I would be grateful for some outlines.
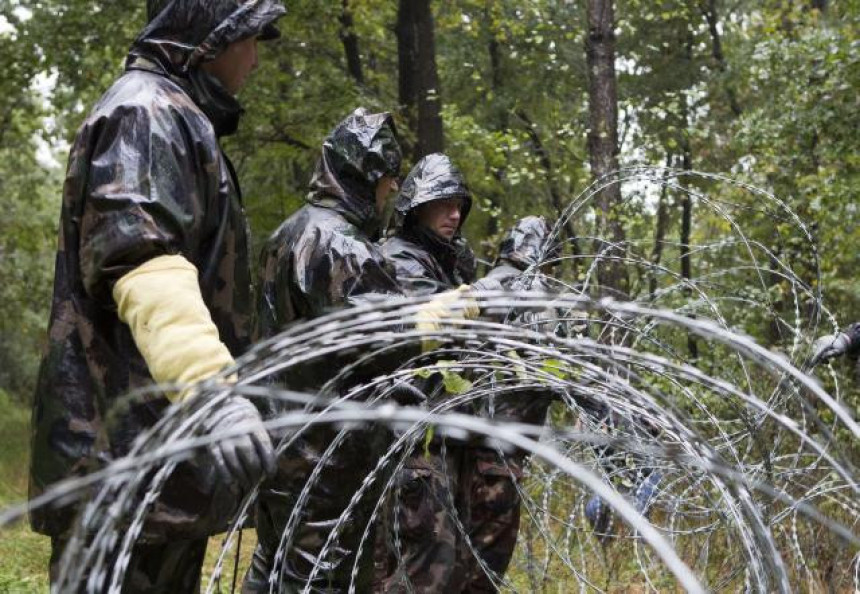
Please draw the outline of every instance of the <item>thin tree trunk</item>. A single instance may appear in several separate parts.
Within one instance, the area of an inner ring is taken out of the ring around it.
[[[355,34],[353,17],[349,5],[349,0],[342,0],[342,11],[339,19],[341,26],[339,36],[344,48],[348,72],[358,85],[364,85],[364,79],[357,35]]]
[[[692,224],[692,213],[693,205],[690,191],[682,190],[680,197],[681,213],[680,256],[681,276],[689,284],[692,279],[692,267],[690,251]],[[686,172],[692,171],[692,158],[691,149],[688,138],[685,136],[682,143],[683,152],[682,159],[682,169]],[[688,338],[688,350],[690,357],[694,360],[698,358],[698,349],[695,337],[689,333]],[[684,288],[684,294],[690,299],[693,293],[690,285]],[[684,123],[689,120],[684,106]]]
[[[501,58],[501,51],[499,43],[494,34],[491,31],[488,47],[488,52],[490,60],[491,74],[491,88],[495,91],[502,85]]]
[[[414,132],[416,128],[418,87],[417,86],[417,56],[418,50],[416,34],[414,24],[415,20],[414,16],[415,4],[412,0],[400,0],[395,29],[397,39],[398,55],[398,99],[401,113],[409,129]],[[401,142],[404,146],[404,153],[411,152],[412,148],[406,138],[401,136]]]
[[[613,0],[587,0],[588,33],[586,37],[586,54],[588,73],[590,127],[588,135],[588,144],[592,174],[596,180],[618,170],[618,113],[615,66],[615,45]],[[596,246],[602,255],[614,258],[598,268],[598,278],[601,284],[615,294],[626,295],[628,288],[627,272],[623,260],[626,251],[624,247],[625,236],[623,228],[618,218],[621,199],[620,184],[612,183],[598,193],[597,198],[599,226],[597,231],[606,233],[616,247],[606,248],[599,241]]]
[[[488,32],[489,37],[488,50],[491,72],[491,87],[495,97],[499,96],[503,82],[501,67],[501,55],[500,46],[494,32],[491,28]],[[504,132],[508,127],[508,110],[499,110],[495,118],[497,131]],[[486,225],[487,237],[493,237],[500,231],[497,217],[488,215]],[[501,208],[503,197],[488,193],[487,197],[494,208]],[[492,168],[492,174],[497,181],[503,182],[505,172],[503,168]],[[485,23],[491,23],[492,19],[486,10],[485,17]]]
[[[667,202],[668,186],[665,182],[661,187],[657,208],[654,241],[651,257],[651,269],[649,275],[649,297],[653,302],[657,289],[657,268],[661,264],[666,232],[668,225],[668,207]],[[666,165],[667,169],[671,167],[673,158],[673,154],[667,153]]]
[[[398,43],[399,82],[398,86],[400,103],[410,127],[416,134],[416,141],[412,155],[417,160],[426,155],[435,152],[441,152],[444,148],[444,138],[441,114],[441,99],[439,93],[439,83],[435,57],[435,30],[430,0],[400,0],[396,28]]]
[[[722,47],[721,35],[719,29],[719,21],[716,0],[707,0],[706,4],[703,8],[703,12],[707,23],[711,41],[711,50],[712,56],[720,73],[724,75],[727,73],[727,64]],[[735,117],[741,116],[742,112],[734,87],[728,80],[723,80],[723,84],[728,98],[730,108]]]
[[[415,156],[416,160],[428,154],[444,151],[444,135],[441,114],[441,100],[435,54],[435,29],[430,0],[413,0],[416,5],[416,24],[418,48],[418,59],[417,63],[418,79],[418,139]]]

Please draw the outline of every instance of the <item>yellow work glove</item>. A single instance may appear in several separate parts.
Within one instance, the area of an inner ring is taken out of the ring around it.
[[[161,256],[148,261],[121,278],[113,288],[113,297],[117,305],[120,320],[129,325],[136,345],[143,356],[153,379],[159,383],[193,384],[211,377],[234,362],[229,350],[221,341],[217,329],[203,300],[199,285],[197,269],[182,256]],[[265,474],[272,475],[276,467],[276,459],[270,438],[255,406],[243,396],[229,395],[204,423],[206,432],[217,435],[228,430],[234,434],[228,439],[223,439],[212,445],[210,451],[215,468],[226,483],[237,483],[247,491]],[[178,393],[168,393],[167,397],[174,402],[183,400],[194,392],[183,390]]]
[[[148,261],[125,275],[115,284],[112,295],[117,305],[120,320],[129,325],[136,345],[143,356],[153,379],[158,383],[193,384],[213,376],[234,362],[229,350],[221,341],[217,329],[203,300],[199,285],[197,269],[183,257],[178,256],[161,256]],[[168,393],[167,397],[173,402],[185,399],[191,392],[184,390],[178,393]]]
[[[468,294],[472,287],[462,284],[459,288],[441,293],[423,306],[417,314],[416,328],[422,331],[438,333],[446,320],[476,319],[479,315],[480,310],[475,299]],[[422,343],[422,350],[426,352],[439,347],[439,342],[432,338],[423,338]]]

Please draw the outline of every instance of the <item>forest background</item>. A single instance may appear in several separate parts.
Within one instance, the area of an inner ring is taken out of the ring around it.
[[[261,45],[261,65],[240,97],[247,110],[238,134],[223,142],[241,180],[256,250],[275,227],[302,204],[320,143],[333,125],[358,106],[395,112],[407,155],[403,173],[423,154],[444,150],[464,172],[477,203],[465,232],[483,260],[491,260],[503,231],[520,216],[540,213],[552,219],[597,177],[621,166],[645,165],[722,173],[770,191],[786,201],[812,230],[819,248],[821,276],[815,275],[815,252],[789,232],[772,249],[812,286],[820,285],[830,308],[846,323],[860,317],[859,249],[860,131],[860,0],[289,0],[280,41]],[[17,424],[2,437],[14,457],[14,468],[0,466],[0,503],[24,495],[26,421],[48,317],[62,182],[68,145],[91,106],[121,71],[125,53],[146,19],[144,0],[0,0],[0,349],[0,406]],[[595,199],[593,212],[565,227],[567,237],[605,236],[654,243],[649,255],[690,278],[705,264],[684,249],[708,232],[688,194],[665,192],[658,196],[622,196],[617,186]],[[632,296],[647,290],[647,282],[609,268],[602,281]],[[773,238],[772,223],[752,213],[739,223],[750,237]],[[730,201],[732,188],[701,179],[692,182],[702,191]],[[763,327],[742,328],[763,343],[778,349],[779,338]],[[776,279],[771,289],[775,295],[786,289]],[[849,393],[849,403],[856,411],[858,399]]]

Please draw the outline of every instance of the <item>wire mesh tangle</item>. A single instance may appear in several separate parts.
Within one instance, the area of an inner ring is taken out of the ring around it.
[[[856,456],[860,427],[844,400],[847,390],[831,367],[806,370],[811,338],[839,327],[822,296],[817,250],[810,230],[785,202],[762,190],[718,175],[668,169],[630,168],[600,180],[571,201],[558,220],[540,261],[523,273],[508,291],[476,294],[483,315],[477,320],[452,319],[436,330],[416,329],[416,314],[431,297],[368,299],[357,306],[296,324],[254,348],[221,376],[198,387],[202,396],[173,407],[136,442],[130,454],[89,475],[61,483],[28,505],[50,505],[76,498],[86,501],[59,567],[56,591],[119,592],[132,547],[145,532],[146,521],[176,467],[201,458],[212,443],[242,435],[243,427],[215,435],[203,430],[207,414],[232,393],[246,396],[266,411],[266,422],[284,458],[316,427],[327,427],[329,437],[314,469],[296,492],[280,532],[269,585],[277,593],[286,575],[286,558],[299,537],[305,507],[329,459],[371,440],[379,445],[319,551],[318,564],[307,577],[306,592],[339,552],[339,538],[351,531],[359,545],[351,568],[353,592],[359,582],[359,559],[383,549],[394,568],[400,563],[404,472],[412,459],[435,456],[445,489],[434,494],[456,536],[457,554],[469,558],[496,589],[520,592],[618,590],[620,584],[653,590],[785,592],[818,588],[825,579],[844,591],[857,588],[860,502]],[[515,489],[519,527],[512,562],[502,573],[489,564],[463,507],[463,459],[473,448],[491,454],[497,474]],[[222,591],[225,570],[234,560],[240,533],[252,523],[259,487],[237,496],[216,561],[203,578],[206,592]],[[622,241],[610,235],[596,205],[601,192],[617,183],[626,199],[614,213],[629,231]],[[695,221],[687,237],[677,238],[682,222],[666,213],[686,199],[695,207]],[[27,512],[24,505],[0,511],[1,527]],[[625,280],[610,288],[601,283],[614,265]],[[128,399],[153,398],[164,386],[128,395]],[[290,381],[311,374],[313,391]],[[419,385],[417,398],[406,404],[401,394]],[[695,274],[684,273],[684,259],[695,264]],[[219,381],[235,374],[240,378],[234,385]]]

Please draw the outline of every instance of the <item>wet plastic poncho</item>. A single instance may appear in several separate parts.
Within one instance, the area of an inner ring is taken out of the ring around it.
[[[257,331],[261,338],[272,336],[297,319],[311,319],[331,310],[357,303],[369,295],[402,295],[394,272],[374,242],[381,229],[375,206],[376,183],[384,176],[398,176],[401,156],[390,114],[371,114],[359,109],[335,128],[324,142],[305,205],[282,224],[265,245],[261,261],[261,293],[259,302]],[[295,501],[319,462],[322,466],[302,512],[293,544],[284,559],[278,592],[301,591],[315,566],[319,568],[318,578],[312,585],[311,592],[345,592],[350,583],[355,554],[374,501],[366,499],[357,505],[330,556],[323,561],[316,559],[334,523],[389,445],[390,435],[383,429],[350,432],[341,446],[322,463],[322,455],[338,433],[338,428],[321,425],[305,430],[295,444],[279,457],[278,474],[261,488],[256,517],[258,546],[242,592],[269,592],[269,577],[274,568],[275,552]],[[331,376],[331,369],[338,366],[327,359],[322,370],[306,366],[281,379],[291,388],[315,389]],[[368,591],[372,558],[366,555],[360,563],[357,592]]]
[[[332,309],[353,303],[361,294],[401,294],[393,270],[385,261],[374,242],[380,232],[380,221],[375,208],[375,187],[383,175],[396,176],[401,162],[393,121],[389,114],[369,114],[362,110],[358,110],[333,130],[325,141],[311,184],[306,205],[286,220],[268,240],[261,258],[261,296],[258,309],[258,334],[262,337],[273,336],[294,320],[316,317]]]
[[[248,346],[251,302],[247,223],[235,174],[217,139],[235,129],[242,108],[228,92],[194,64],[215,57],[229,42],[265,32],[285,9],[273,0],[260,0],[241,4],[235,0],[171,0],[132,45],[125,72],[104,95],[79,129],[71,151],[64,188],[47,352],[42,361],[34,405],[30,494],[35,497],[56,481],[93,470],[98,465],[125,454],[136,436],[158,419],[169,403],[162,395],[136,401],[108,427],[103,421],[123,394],[153,383],[127,326],[119,321],[110,291],[117,280],[146,261],[162,255],[180,254],[197,267],[202,295],[223,342],[236,357]],[[213,478],[181,466],[171,478],[144,529],[144,538],[151,542],[167,538],[197,538],[218,529],[228,520],[227,497],[216,496]],[[74,518],[75,505],[33,510],[30,519],[36,532],[61,536]],[[201,517],[205,502],[211,503],[207,518]]]
[[[396,269],[398,280],[408,293],[421,294],[441,292],[473,281],[475,274],[475,258],[469,246],[458,230],[454,238],[448,241],[418,224],[414,214],[417,207],[433,201],[460,197],[463,202],[460,221],[460,229],[464,225],[470,211],[472,202],[471,195],[461,173],[445,155],[435,153],[422,158],[413,168],[403,183],[403,187],[395,202],[395,233],[383,246],[383,253]]]
[[[511,229],[501,243],[498,263],[508,263],[520,270],[525,270],[530,267],[545,263],[550,265],[557,264],[557,260],[560,256],[560,249],[557,243],[550,243],[550,236],[551,230],[546,220],[539,216],[528,216],[519,220]]]

